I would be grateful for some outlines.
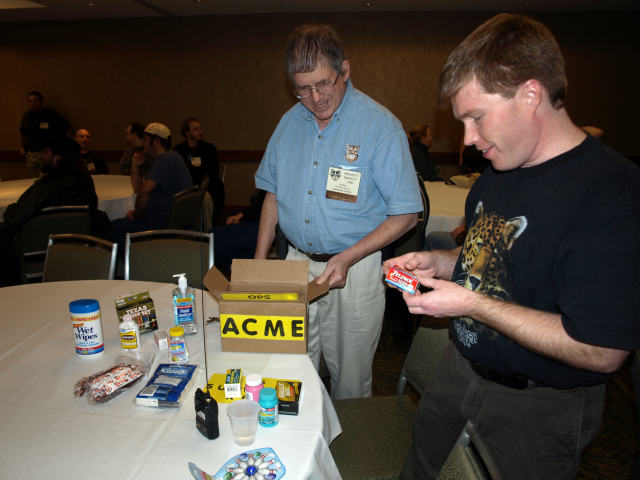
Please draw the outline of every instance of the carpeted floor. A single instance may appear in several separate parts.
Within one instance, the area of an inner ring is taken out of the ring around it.
[[[621,480],[630,478],[634,462],[638,435],[638,424],[635,403],[635,398],[628,366],[627,365],[608,380],[605,407],[601,431],[598,436],[583,453],[583,459],[578,479],[583,480]],[[410,341],[405,328],[392,328],[387,323],[382,332],[373,367],[373,396],[393,395]],[[407,393],[417,404],[420,396],[408,385]]]

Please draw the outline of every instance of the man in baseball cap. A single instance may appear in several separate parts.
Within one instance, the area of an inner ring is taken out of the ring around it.
[[[144,130],[143,141],[143,151],[133,154],[131,168],[131,180],[133,189],[137,196],[134,210],[129,211],[124,218],[112,221],[112,231],[111,240],[117,242],[122,245],[127,232],[136,232],[145,230],[166,228],[172,195],[192,186],[191,176],[180,155],[171,149],[171,133],[168,127],[163,124],[154,122],[147,125]],[[155,159],[155,163],[149,172],[144,176],[140,174],[139,168],[145,161],[145,154]]]

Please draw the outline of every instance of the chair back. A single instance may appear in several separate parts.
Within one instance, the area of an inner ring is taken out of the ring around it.
[[[407,381],[413,386],[421,396],[426,386],[433,377],[437,369],[444,350],[449,342],[449,332],[448,328],[433,328],[421,326],[416,330],[404,363],[401,372],[397,388],[397,394],[400,395],[404,394]]]
[[[451,451],[436,480],[503,480],[505,477],[497,463],[495,461],[489,448],[480,435],[471,421],[467,421],[459,437]]]
[[[189,285],[198,288],[203,288],[202,279],[206,273],[214,265],[213,233],[204,233],[188,230],[165,229],[167,230],[153,230],[135,233],[127,233],[125,244],[124,261],[124,274],[125,280],[138,280],[170,283],[175,281],[172,275],[185,272]]]
[[[18,244],[21,254],[21,266],[23,282],[25,283],[42,277],[46,252],[50,234],[68,233],[91,234],[91,226],[90,210],[88,205],[78,206],[60,206],[43,208],[39,214],[33,217],[23,225],[17,236]]]
[[[78,280],[107,279],[114,280],[117,254],[117,243],[113,243],[94,236],[79,234],[50,234],[44,267],[43,282]]]
[[[430,204],[428,195],[422,177],[416,173],[418,181],[423,207],[423,211],[418,216],[418,221],[415,227],[407,232],[393,243],[393,256],[399,256],[411,252],[424,250],[425,233],[430,213]]]
[[[204,195],[206,191],[206,186],[194,186],[177,193],[172,197],[167,224],[167,229],[192,229],[195,225],[199,225],[199,219]]]

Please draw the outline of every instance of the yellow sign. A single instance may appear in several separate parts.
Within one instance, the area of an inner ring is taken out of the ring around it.
[[[231,293],[227,292],[221,294],[223,300],[257,301],[298,301],[298,293],[260,293],[256,292],[248,293]]]
[[[221,314],[220,318],[221,322],[221,336],[224,338],[235,338],[269,340],[284,340],[305,341],[304,316],[280,316],[276,317],[264,315],[251,315]]]

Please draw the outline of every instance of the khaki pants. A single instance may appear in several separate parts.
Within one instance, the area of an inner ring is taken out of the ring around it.
[[[319,370],[321,352],[331,376],[331,397],[334,399],[371,397],[372,373],[372,364],[380,335],[385,305],[384,285],[382,280],[381,257],[380,252],[376,252],[359,261],[349,269],[345,287],[330,290],[328,294],[309,304],[308,353],[317,371]],[[310,265],[310,280],[322,274],[326,266],[326,262],[315,262],[290,246],[287,260],[308,260]]]

